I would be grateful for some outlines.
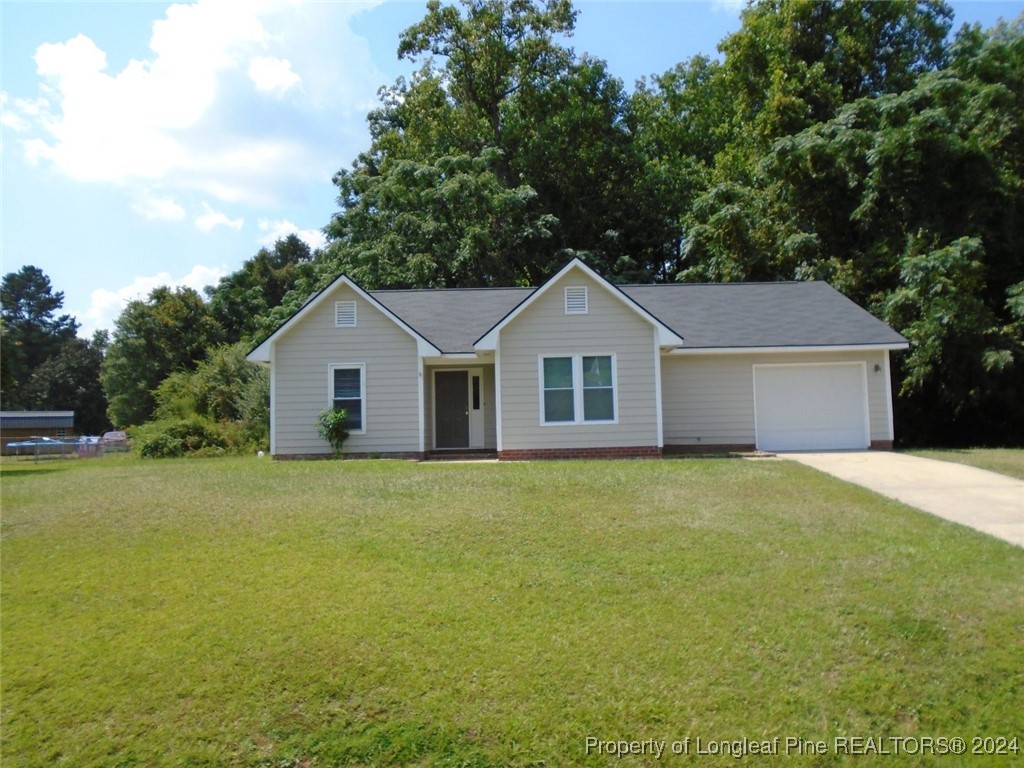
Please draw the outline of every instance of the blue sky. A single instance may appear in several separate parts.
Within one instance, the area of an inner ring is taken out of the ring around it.
[[[315,246],[323,243],[320,230],[338,208],[331,176],[370,144],[364,116],[377,103],[376,90],[415,68],[395,56],[399,33],[424,15],[425,1],[389,0],[201,0],[193,3],[141,2],[55,2],[0,0],[0,267],[5,275],[30,263],[44,270],[65,297],[64,310],[80,320],[82,336],[112,326],[127,300],[143,297],[157,285],[190,285],[198,290],[236,269],[259,248],[292,231]],[[729,0],[640,2],[576,0],[580,14],[571,47],[608,61],[610,70],[628,84],[645,75],[662,72],[698,53],[715,55],[718,41],[739,27],[740,3]],[[988,27],[1000,17],[1016,18],[1024,2],[955,1],[956,25],[977,21]]]

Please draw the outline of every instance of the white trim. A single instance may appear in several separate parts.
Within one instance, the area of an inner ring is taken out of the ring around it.
[[[486,419],[487,401],[485,396],[483,368],[468,368],[469,405],[469,445],[470,449],[484,448],[486,444]],[[477,379],[478,385],[477,394],[480,408],[474,409],[473,404],[473,379]]]
[[[757,405],[757,370],[763,368],[809,368],[838,367],[859,367],[861,374],[861,381],[863,406],[864,446],[869,448],[871,441],[870,399],[867,376],[867,363],[863,361],[836,361],[828,362],[784,363],[758,364],[752,364],[752,381],[755,448],[761,449],[760,429]]]
[[[385,306],[375,299],[357,284],[345,275],[341,275],[319,293],[311,299],[297,312],[247,355],[246,359],[251,362],[270,362],[270,347],[297,324],[327,299],[340,286],[348,286],[360,297],[389,318],[416,341],[418,353],[421,357],[442,355],[441,351],[423,337]]]
[[[467,445],[453,447],[471,449],[484,448],[486,444],[486,402],[483,381],[483,368],[479,367],[469,368],[451,368],[440,367],[432,369],[432,383],[433,445],[433,450],[438,450],[437,442],[438,428],[437,420],[438,416],[436,377],[438,373],[462,372],[467,374]],[[474,418],[472,404],[472,380],[475,375],[479,378],[480,386],[480,404],[479,414]],[[479,445],[474,444],[474,432],[480,435]]]
[[[495,401],[494,405],[496,422],[496,447],[499,454],[503,449],[502,390],[501,381],[501,365],[500,342],[496,344],[494,352],[494,373]]]
[[[578,269],[605,288],[608,293],[655,327],[660,346],[676,346],[684,343],[682,338],[651,314],[637,302],[603,278],[579,259],[574,258],[554,276],[534,291],[494,326],[476,341],[473,348],[478,351],[495,350],[500,331],[517,317],[572,269]]]
[[[908,349],[909,343],[896,343],[849,345],[783,346],[741,347],[674,348],[666,353],[673,355],[724,355],[731,354],[787,353],[854,352],[889,350],[895,351]]]
[[[418,449],[421,454],[425,452],[425,369],[424,358],[418,355],[418,375],[417,379],[418,395]]]
[[[269,352],[270,373],[269,396],[269,418],[270,422],[269,427],[269,447],[271,456],[277,455],[276,436],[277,438],[276,420],[276,376],[277,368],[275,364],[276,352],[276,347],[271,345]]]
[[[663,406],[662,397],[662,384],[661,361],[660,349],[658,343],[656,334],[654,338],[653,350],[656,418],[656,432],[657,440],[656,444],[658,448],[664,448]]]
[[[894,414],[892,394],[892,388],[890,364],[890,355],[888,350],[884,351],[883,365],[883,369],[885,392],[886,397],[888,440],[894,440]]]
[[[539,424],[543,427],[578,426],[605,426],[618,424],[619,418],[617,368],[616,354],[612,352],[573,352],[571,353],[541,353],[537,355],[539,387]],[[583,393],[584,395],[582,357],[609,357],[611,362],[613,419],[608,420],[585,420]],[[562,359],[570,358],[572,365],[573,389],[573,421],[545,421],[544,359]]]
[[[328,408],[334,408],[334,387],[333,372],[338,369],[347,370],[360,369],[360,395],[362,411],[361,418],[362,426],[361,430],[351,430],[349,435],[356,436],[366,435],[368,431],[367,383],[366,368],[366,362],[342,362],[328,364]]]

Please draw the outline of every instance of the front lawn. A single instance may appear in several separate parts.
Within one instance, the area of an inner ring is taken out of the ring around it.
[[[932,765],[945,759],[920,749],[923,738],[1024,737],[1024,551],[786,461],[704,460],[423,465],[403,462],[274,462],[252,458],[151,461],[114,459],[3,463],[2,469],[2,766],[522,766],[694,764],[697,746],[779,738],[826,742],[825,754],[792,757],[796,765]],[[610,759],[605,742],[619,739],[666,745],[660,761],[649,754]],[[889,739],[887,749],[918,745],[917,755],[851,754],[851,738]],[[968,758],[971,764],[1009,765],[1008,757]]]
[[[972,448],[968,449],[931,449],[909,450],[905,452],[910,454],[939,460],[965,464],[1020,479],[1024,479],[1024,449],[1018,448],[1014,449],[1006,448],[1001,449]]]

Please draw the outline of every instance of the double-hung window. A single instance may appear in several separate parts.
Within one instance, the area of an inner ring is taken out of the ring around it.
[[[346,424],[349,430],[353,433],[361,434],[365,432],[365,364],[338,364],[330,366],[330,390],[331,406],[335,409],[346,409],[348,416]]]
[[[541,356],[541,424],[615,423],[616,419],[615,386],[615,355],[567,355],[563,356]]]

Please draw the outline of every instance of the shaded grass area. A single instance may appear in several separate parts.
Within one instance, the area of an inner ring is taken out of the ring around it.
[[[1024,449],[1018,448],[991,449],[985,448],[972,448],[970,449],[932,449],[910,450],[904,452],[913,455],[945,461],[964,464],[995,472],[1024,480]]]
[[[420,766],[605,765],[609,758],[585,751],[585,739],[832,739],[837,736],[1024,736],[1024,552],[787,462],[734,460],[423,465],[375,461],[284,463],[234,458],[218,460],[70,462],[36,472],[4,463],[2,481],[2,754],[4,766],[240,766],[415,765]],[[814,758],[790,756],[796,765],[891,765],[892,756],[846,756],[830,751]],[[901,765],[930,765],[934,756],[901,759]],[[654,764],[646,755],[626,764]]]

